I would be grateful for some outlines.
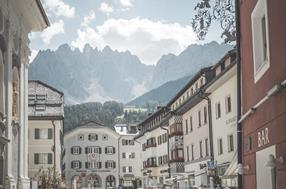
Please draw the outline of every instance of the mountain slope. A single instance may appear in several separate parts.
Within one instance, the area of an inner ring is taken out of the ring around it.
[[[128,103],[126,104],[129,105],[142,106],[146,104],[146,102],[151,101],[155,101],[160,103],[158,104],[164,105],[174,96],[175,96],[178,91],[192,78],[191,76],[187,76],[173,81],[170,81],[164,84],[159,87],[152,90],[136,98]]]

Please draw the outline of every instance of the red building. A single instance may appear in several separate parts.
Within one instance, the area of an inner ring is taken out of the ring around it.
[[[241,117],[240,121],[242,130],[242,184],[244,189],[282,189],[286,187],[286,180],[285,176],[286,172],[286,106],[286,92],[285,88],[286,76],[286,49],[285,45],[286,37],[286,17],[285,0],[240,0],[240,31],[241,71]]]

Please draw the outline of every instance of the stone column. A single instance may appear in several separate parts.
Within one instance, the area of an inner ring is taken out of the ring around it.
[[[6,61],[7,59],[6,66],[6,71],[7,75],[5,82],[6,82],[6,86],[5,105],[7,117],[7,129],[6,136],[10,141],[7,145],[7,150],[6,157],[7,161],[5,185],[5,188],[9,189],[15,187],[16,187],[15,178],[13,174],[13,165],[12,156],[13,152],[12,150],[13,146],[12,142],[13,138],[12,127],[11,125],[12,121],[12,100],[13,102],[12,95],[13,97],[12,90],[12,57],[13,37],[13,31],[11,30],[12,26],[11,21],[8,27],[7,44]]]
[[[28,176],[28,70],[29,62],[28,57],[30,53],[30,51],[27,46],[26,41],[24,44],[24,39],[23,41],[22,39],[24,48],[21,52],[21,90],[20,97],[21,105],[20,132],[19,131],[20,137],[20,156],[21,162],[20,160],[19,174],[20,178],[19,179],[19,188],[22,189],[29,189],[30,187],[30,180]]]

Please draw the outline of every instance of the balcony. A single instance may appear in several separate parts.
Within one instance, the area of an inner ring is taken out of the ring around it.
[[[145,147],[145,149],[152,148],[152,147],[156,147],[158,145],[154,144],[147,144]]]

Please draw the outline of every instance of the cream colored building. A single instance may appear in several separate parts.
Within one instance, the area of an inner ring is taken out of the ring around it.
[[[28,58],[30,54],[28,34],[34,31],[41,31],[47,27],[49,23],[42,6],[40,0],[1,0],[0,3],[0,188],[11,189],[20,188],[30,189],[30,180],[28,176],[28,72],[29,60]]]
[[[142,180],[142,184],[144,188],[149,188],[153,187],[162,188],[167,187],[166,179],[170,179],[169,166],[168,136],[168,110],[166,107],[162,107],[148,117],[138,125],[139,130],[139,134],[135,137],[135,141],[141,143],[141,166]]]
[[[29,81],[29,88],[28,105],[29,119],[28,123],[29,127],[29,134],[28,132],[29,140],[29,163],[28,161],[29,169],[28,174],[30,178],[33,178],[40,168],[48,169],[48,168],[56,166],[56,172],[61,174],[62,159],[63,145],[63,135],[64,113],[64,97],[63,93],[52,87],[42,82],[38,81]]]

